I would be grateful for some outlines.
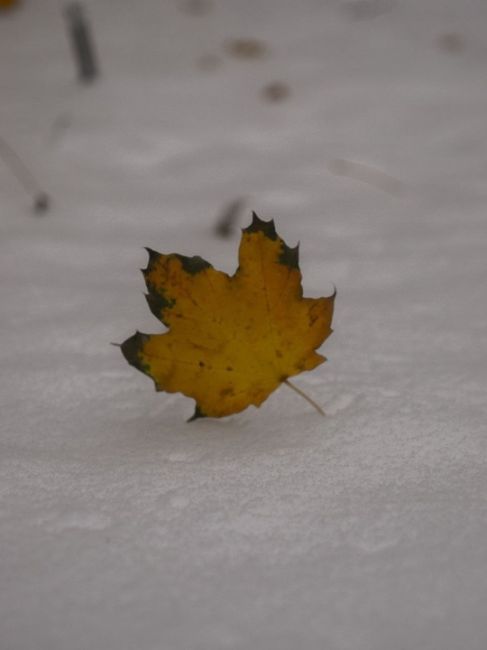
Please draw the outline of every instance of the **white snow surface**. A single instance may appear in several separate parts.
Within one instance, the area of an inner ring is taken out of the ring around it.
[[[33,216],[29,199],[0,160],[0,519],[0,647],[5,650],[480,650],[487,648],[487,215],[487,5],[484,0],[322,0],[213,0],[206,11],[189,11],[187,1],[101,0],[86,3],[95,33],[103,76],[87,88],[77,84],[60,1],[24,1],[20,10],[0,15],[0,134],[21,154],[54,198],[50,213]],[[228,418],[186,423],[194,404],[184,396],[154,393],[152,382],[127,364],[115,346],[136,331],[162,331],[146,305],[139,268],[147,263],[144,248],[202,256],[229,273],[235,269],[239,236],[218,240],[212,228],[224,204],[242,195],[248,204],[239,226],[248,225],[251,211],[275,220],[278,231],[291,246],[300,239],[304,294],[314,297],[338,290],[333,335],[321,349],[330,361],[294,381],[328,411],[324,419],[284,385],[261,406]],[[267,56],[253,60],[233,59],[224,45],[231,38],[256,38],[267,44]],[[281,102],[264,102],[261,87],[275,79],[289,84],[291,95]],[[337,159],[361,164],[358,173],[345,174]]]

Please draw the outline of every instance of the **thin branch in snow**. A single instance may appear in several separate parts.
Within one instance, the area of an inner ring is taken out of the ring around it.
[[[50,206],[50,199],[49,194],[40,187],[35,178],[16,151],[10,146],[4,138],[0,136],[0,157],[13,174],[17,179],[27,193],[33,200],[33,208],[36,213],[40,214],[46,212]]]

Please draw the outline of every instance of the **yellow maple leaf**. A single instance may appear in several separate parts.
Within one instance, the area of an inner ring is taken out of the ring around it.
[[[297,247],[291,248],[277,235],[273,221],[261,221],[254,212],[252,224],[243,230],[239,253],[239,265],[233,277],[217,270],[201,257],[188,257],[177,254],[160,254],[148,248],[149,264],[143,272],[148,289],[147,300],[151,311],[169,328],[167,333],[150,335],[138,332],[121,345],[122,352],[129,363],[152,378],[158,391],[180,392],[196,401],[195,417],[220,417],[241,411],[250,405],[258,406],[282,383],[292,376],[314,368],[327,360],[315,351],[331,333],[331,323],[335,295],[315,299],[303,297]]]

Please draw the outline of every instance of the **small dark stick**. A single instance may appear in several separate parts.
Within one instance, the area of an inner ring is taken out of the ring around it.
[[[13,148],[0,136],[0,157],[5,163],[33,201],[33,208],[35,213],[40,214],[44,213],[49,210],[51,201],[48,193],[41,189],[33,175]]]
[[[50,198],[48,194],[44,192],[38,194],[35,199],[33,207],[34,211],[38,214],[42,214],[48,211],[50,207]]]
[[[84,8],[82,4],[78,2],[71,2],[66,7],[65,15],[67,19],[71,43],[78,70],[78,77],[81,82],[86,83],[91,83],[98,77],[99,73],[98,66],[91,29],[86,17]]]
[[[217,220],[215,227],[216,234],[223,238],[228,238],[233,234],[237,221],[241,211],[246,201],[242,198],[238,198],[225,205]]]

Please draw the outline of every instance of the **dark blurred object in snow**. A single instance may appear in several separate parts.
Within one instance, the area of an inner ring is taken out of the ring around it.
[[[246,59],[257,59],[264,58],[268,53],[268,49],[265,43],[256,39],[251,38],[247,39],[240,38],[230,40],[225,43],[225,48],[227,52],[235,58]]]
[[[91,83],[98,77],[99,73],[97,58],[95,52],[91,27],[86,18],[84,7],[80,2],[71,2],[66,7],[65,15],[67,20],[71,44],[78,71],[78,79],[84,83]]]
[[[28,195],[32,197],[34,211],[39,214],[45,212],[49,209],[50,203],[49,195],[39,187],[36,179],[17,152],[11,147],[9,143],[0,136],[0,157],[25,190]]]
[[[57,116],[53,121],[50,130],[49,139],[52,144],[62,137],[72,124],[73,118],[72,114],[68,111],[64,111]]]
[[[35,199],[33,208],[35,213],[40,215],[46,213],[50,209],[51,201],[49,195],[45,192],[40,192]]]
[[[217,219],[215,227],[215,231],[217,235],[223,238],[229,238],[234,234],[237,221],[246,201],[242,198],[238,198],[226,204]]]
[[[186,0],[183,5],[183,7],[186,13],[197,16],[202,16],[210,13],[212,9],[212,5],[211,0]]]
[[[449,32],[441,34],[437,37],[437,42],[438,46],[441,50],[450,54],[458,54],[464,51],[465,47],[465,40],[461,34],[453,32]]]
[[[20,0],[0,0],[0,14],[4,11],[9,11],[13,9],[16,9],[21,4]]]
[[[215,54],[208,53],[201,56],[197,61],[197,66],[200,70],[207,71],[212,71],[216,69],[221,65],[222,61],[220,57]]]
[[[354,20],[366,20],[375,18],[385,13],[391,9],[392,5],[391,0],[348,0],[343,3],[344,8],[348,15]]]
[[[263,87],[262,91],[262,95],[265,100],[269,102],[274,103],[280,102],[288,98],[290,94],[290,90],[289,86],[285,83],[280,81],[275,81],[267,84]]]

